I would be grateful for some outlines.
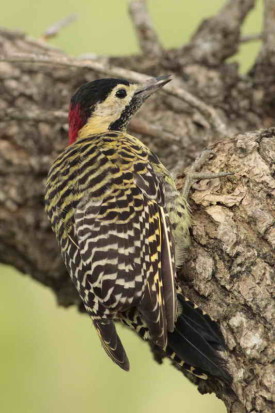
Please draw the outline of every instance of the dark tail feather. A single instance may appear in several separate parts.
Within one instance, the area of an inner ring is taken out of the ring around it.
[[[101,319],[92,319],[95,326],[99,336],[104,349],[108,355],[118,366],[127,371],[129,370],[129,362],[126,353],[118,335],[117,334],[113,320]]]
[[[216,348],[224,347],[224,341],[218,327],[208,316],[204,316],[200,309],[192,307],[192,303],[184,300],[184,298],[178,296],[179,300],[182,305],[183,312],[178,318],[176,323],[174,332],[168,334],[168,341],[167,352],[171,354],[175,354],[177,358],[181,360],[188,365],[195,368],[189,370],[199,377],[201,372],[207,375],[211,375],[219,378],[226,382],[231,382],[232,378],[226,370],[225,363],[218,353]]]
[[[181,295],[179,293],[177,297],[180,304],[184,317],[194,329],[197,329],[201,336],[216,349],[221,351],[226,349],[226,345],[218,324],[210,318],[210,316],[202,312],[202,310],[194,305],[191,301],[186,299]]]

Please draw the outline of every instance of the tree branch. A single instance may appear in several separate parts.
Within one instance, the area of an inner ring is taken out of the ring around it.
[[[7,108],[6,110],[2,110],[0,114],[0,121],[5,122],[12,120],[34,122],[45,122],[51,124],[55,124],[58,122],[67,123],[68,116],[67,112],[59,111],[41,111],[37,110],[27,111],[18,110],[11,108]],[[166,143],[170,141],[174,143],[178,143],[183,139],[179,136],[175,136],[170,132],[164,131],[155,125],[151,125],[147,122],[139,118],[135,118],[131,120],[129,127],[130,131],[160,140],[162,140]]]
[[[215,66],[219,65],[229,57],[233,55],[237,52],[240,40],[240,32],[241,26],[248,13],[255,7],[255,0],[227,0],[225,4],[218,13],[218,14],[203,21],[187,46],[183,46],[183,60],[186,53],[191,54],[191,60],[211,66]],[[189,55],[186,59],[190,59]]]
[[[267,129],[247,134],[242,132],[275,123],[273,96],[274,72],[272,78],[265,77],[265,84],[255,83],[253,77],[239,74],[237,66],[231,63],[209,68],[208,64],[196,64],[191,60],[182,66],[182,51],[166,51],[162,61],[142,56],[129,56],[109,58],[117,66],[111,66],[100,58],[84,62],[67,58],[64,54],[42,42],[30,39],[22,34],[0,29],[0,54],[5,57],[19,53],[20,59],[11,58],[15,63],[3,60],[0,64],[0,112],[2,116],[0,124],[0,261],[12,265],[52,289],[61,305],[80,305],[79,299],[64,267],[52,232],[44,212],[44,182],[52,160],[65,148],[67,140],[67,131],[64,126],[69,99],[74,90],[84,82],[93,80],[100,75],[123,77],[142,82],[149,77],[143,74],[162,75],[166,58],[173,62],[174,86],[151,98],[131,126],[170,169],[185,169],[202,149],[208,146],[215,155],[203,167],[203,174],[231,171],[234,175],[226,178],[201,181],[195,184],[191,193],[192,225],[192,246],[186,254],[186,261],[181,278],[186,295],[221,323],[228,347],[228,367],[234,379],[232,389],[226,389],[213,380],[197,383],[201,392],[214,391],[225,403],[229,413],[272,412],[272,379],[270,342],[272,321],[271,288],[271,277],[274,266],[274,233],[271,201],[273,194],[272,165],[275,155],[275,129]],[[219,119],[240,133],[233,138],[216,141],[213,131],[221,128]],[[264,91],[269,91],[269,100],[263,101]],[[180,189],[185,183],[181,176],[177,183]],[[211,121],[215,125],[208,129]],[[41,64],[33,64],[41,59]],[[270,70],[263,65],[262,70]]]
[[[274,102],[275,90],[275,75],[274,77],[275,69],[275,0],[265,0],[264,5],[263,34],[263,43],[254,65],[250,72],[250,75],[255,85],[255,90],[259,89],[259,85],[261,86],[262,106],[272,119],[273,116],[275,101]]]
[[[155,58],[159,59],[161,57],[163,50],[155,30],[154,30],[151,19],[148,12],[146,0],[130,0],[129,5],[129,13],[131,17],[136,33],[142,53],[147,56],[151,58]]]
[[[43,41],[44,40],[48,40],[49,39],[57,36],[61,30],[69,25],[70,25],[78,19],[78,15],[76,14],[72,14],[62,19],[55,23],[45,30],[45,31],[42,36]]]
[[[61,56],[57,58],[53,56],[43,55],[14,54],[10,56],[0,56],[0,62],[26,63],[47,64],[61,66],[66,66],[72,68],[84,68],[91,69],[101,74],[116,77],[126,78],[129,80],[136,82],[141,83],[149,79],[149,76],[122,68],[118,67],[112,67],[105,63],[91,60],[87,61],[74,59]],[[169,94],[183,101],[199,112],[204,116],[218,136],[223,137],[228,137],[233,133],[226,126],[214,108],[206,104],[189,92],[178,86],[169,84],[163,89],[164,93]]]
[[[254,77],[258,79],[263,79],[267,76],[274,75],[275,61],[275,0],[265,0],[264,3],[263,35],[262,34],[263,41],[261,48],[254,67],[252,71],[254,73]]]
[[[49,111],[37,110],[25,111],[19,110],[12,108],[8,108],[1,111],[0,116],[0,121],[4,122],[11,120],[25,121],[34,122],[43,122],[56,124],[58,122],[67,122],[68,116],[67,112],[59,111]]]
[[[263,53],[267,54],[272,53],[273,57],[275,54],[275,0],[265,0],[264,5],[264,21],[263,42],[263,47],[261,53]]]
[[[257,41],[261,41],[263,38],[263,34],[261,33],[254,33],[256,34],[252,34],[242,35],[240,39],[240,43],[245,43]]]

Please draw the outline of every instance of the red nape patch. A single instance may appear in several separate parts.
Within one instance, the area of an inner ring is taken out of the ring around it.
[[[83,113],[81,113],[80,105],[78,104],[72,106],[72,104],[70,105],[69,114],[69,145],[74,143],[75,142],[77,138],[78,132],[84,125],[86,121],[85,116],[83,116]]]

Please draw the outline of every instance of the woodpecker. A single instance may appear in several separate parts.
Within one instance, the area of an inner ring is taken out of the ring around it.
[[[191,222],[187,201],[177,189],[173,178],[157,156],[137,138],[127,133],[127,124],[147,98],[171,80],[170,75],[153,78],[141,85],[122,79],[99,79],[82,85],[72,97],[69,112],[69,144],[54,162],[50,169],[46,185],[45,206],[52,228],[56,235],[63,259],[72,280],[97,331],[104,349],[111,359],[124,370],[129,370],[129,361],[115,327],[115,322],[122,322],[136,331],[140,336],[165,353],[180,368],[186,370],[205,380],[209,375],[217,377],[224,381],[231,381],[219,353],[225,346],[224,339],[217,324],[183,295],[177,280],[177,269],[183,265],[185,247],[189,245],[189,229]]]

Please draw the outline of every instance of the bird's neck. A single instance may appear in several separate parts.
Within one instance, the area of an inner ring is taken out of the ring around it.
[[[92,117],[88,119],[87,123],[78,131],[78,136],[76,138],[81,139],[94,134],[99,134],[104,133],[110,130],[110,125],[111,125],[113,121],[113,117],[112,116],[108,117],[109,116],[105,117],[94,115]]]

